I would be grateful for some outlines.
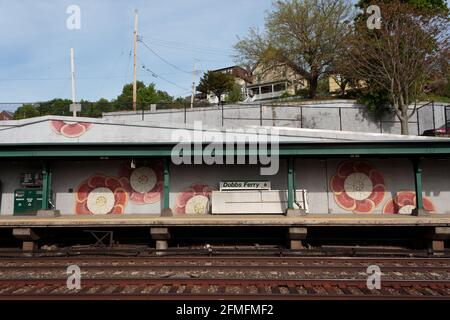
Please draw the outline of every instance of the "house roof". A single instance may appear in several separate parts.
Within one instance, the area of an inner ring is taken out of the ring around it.
[[[170,148],[181,142],[189,142],[206,144],[215,143],[227,143],[227,135],[233,135],[239,141],[260,141],[262,134],[267,134],[269,139],[277,134],[279,138],[280,149],[290,150],[296,154],[301,151],[305,153],[312,154],[316,152],[334,154],[339,154],[341,149],[349,153],[383,153],[410,154],[414,148],[414,153],[431,153],[450,154],[450,138],[425,137],[342,131],[261,126],[219,127],[211,127],[197,123],[193,125],[165,124],[146,121],[132,122],[119,120],[49,116],[43,116],[24,120],[4,121],[0,124],[0,149],[7,150],[49,150],[54,147],[62,148],[68,152],[85,147],[109,148],[113,151],[119,148],[127,149],[136,147],[148,150],[148,145],[159,146],[166,146]]]
[[[0,118],[3,118],[12,119],[14,114],[12,112],[5,110],[1,111],[0,112]]]

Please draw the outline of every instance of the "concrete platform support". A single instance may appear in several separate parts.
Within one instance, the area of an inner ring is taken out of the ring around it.
[[[60,217],[61,215],[60,210],[38,210],[37,212],[37,216],[40,217]]]
[[[39,236],[30,228],[14,228],[13,231],[13,236],[18,239],[23,241],[22,245],[22,249],[25,253],[30,254],[34,251],[38,249],[38,245],[37,240],[39,240]]]
[[[433,251],[437,251],[433,254],[438,255],[444,255],[443,251],[445,247],[444,241],[450,239],[450,227],[436,227],[430,232],[429,237],[429,246]],[[438,252],[441,251],[443,252]]]
[[[303,209],[287,209],[286,214],[286,216],[290,217],[303,216],[307,215],[306,211]]]
[[[150,229],[151,236],[153,240],[156,240],[156,250],[164,250],[168,249],[168,241],[171,237],[170,233],[168,228],[160,227],[154,227]],[[160,255],[164,255],[164,252],[158,252],[155,254]]]
[[[423,200],[423,188],[422,171],[423,171],[422,167],[422,163],[421,159],[414,159],[413,161],[414,173],[415,180],[416,198],[416,208],[413,209],[411,215],[414,216],[426,216],[430,214],[427,210],[424,209]]]
[[[303,227],[290,227],[288,230],[288,236],[289,246],[291,250],[296,250],[303,249],[305,248],[301,240],[305,240],[307,236],[307,228]]]

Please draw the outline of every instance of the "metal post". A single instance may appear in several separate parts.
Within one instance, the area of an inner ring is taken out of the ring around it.
[[[185,125],[187,121],[187,106],[185,102],[184,104],[184,121]]]
[[[447,111],[450,107],[449,106],[445,106],[444,109],[445,126],[446,132],[446,136],[448,133],[449,128],[448,126],[448,122],[449,120],[447,115]]]
[[[422,166],[421,159],[415,159],[414,162],[415,179],[416,199],[416,209],[418,210],[422,210],[424,209],[423,204],[423,197],[422,190],[423,192],[422,185]]]
[[[288,209],[294,209],[294,185],[295,175],[294,158],[289,156],[288,161]]]
[[[339,106],[339,115],[340,127],[340,131],[342,131],[342,120],[341,109]]]
[[[50,188],[50,180],[49,167],[47,163],[44,163],[42,169],[43,180],[42,183],[42,200],[41,209],[44,210],[48,210],[49,206]]]
[[[303,108],[300,104],[300,128],[303,128]]]
[[[433,129],[436,130],[435,117],[434,102],[433,100],[432,102],[432,107],[433,123]]]
[[[420,107],[419,107],[416,112],[417,122],[417,127],[418,133],[416,134],[420,135],[421,134],[420,129],[420,120],[419,113]]]
[[[169,169],[169,159],[165,157],[164,161],[163,176],[164,174],[163,185],[163,190],[164,196],[163,194],[164,205],[164,209],[168,209],[170,208],[169,197],[169,190],[170,192],[169,183],[170,174]]]
[[[221,110],[222,124],[222,128],[224,125],[224,105],[222,102],[221,106]]]
[[[263,117],[262,110],[262,104],[258,105],[260,106],[260,126],[264,125],[263,124],[263,122],[262,115]]]

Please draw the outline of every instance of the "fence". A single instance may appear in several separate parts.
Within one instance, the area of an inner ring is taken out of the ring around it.
[[[448,135],[450,126],[450,106],[436,106],[435,102],[431,102],[417,108],[417,131],[419,135],[431,135],[444,134]],[[443,131],[442,133],[437,132],[439,129]]]
[[[189,103],[170,103],[144,104],[138,103],[136,111],[130,111],[108,112],[96,115],[111,119],[118,119],[132,121],[152,121],[162,123],[191,123],[197,120],[211,126],[255,125],[270,126],[281,126],[301,128],[364,132],[387,133],[400,133],[400,122],[392,112],[388,112],[379,119],[369,113],[365,107],[357,104],[353,101],[325,101],[323,102],[299,105],[287,104],[242,104],[214,106],[209,106],[196,104],[192,110]],[[432,101],[417,108],[415,115],[409,121],[409,133],[418,135],[429,134],[434,135],[437,128],[448,133],[450,128],[450,105],[437,104]],[[34,104],[39,111],[51,107],[55,107],[62,112],[57,114],[70,116],[72,114],[62,100],[55,104]],[[99,107],[91,103],[83,102],[83,109],[79,116],[91,117],[92,110]],[[15,106],[21,106],[17,102]]]
[[[146,111],[109,113],[102,115],[106,118],[138,121],[142,120],[166,123],[192,123],[196,121],[202,121],[211,126],[237,126],[248,125],[281,126],[314,129],[321,129],[362,132],[401,134],[401,123],[392,111],[385,112],[383,116],[378,118],[368,112],[366,107],[357,104],[353,101],[326,101],[307,105],[279,104],[243,104],[202,107],[196,107],[192,110],[187,104],[180,109],[161,108],[158,104],[157,109],[150,112]],[[434,129],[447,123],[445,117],[450,120],[450,107],[431,102],[418,107],[414,115],[409,121],[409,132],[413,135],[423,134],[427,130]]]
[[[381,133],[400,133],[400,122],[390,110],[386,111],[384,115],[379,118],[369,113],[365,107],[361,106],[350,106],[342,107],[311,105],[267,105],[261,104],[256,106],[249,106],[249,108],[258,108],[258,112],[252,114],[257,116],[243,117],[241,113],[237,116],[227,116],[227,110],[222,106],[221,125],[223,126],[231,122],[237,122],[250,123],[261,125],[285,125],[299,128],[318,129],[324,129],[344,131],[378,132]],[[411,134],[417,134],[414,129],[418,127],[418,121],[414,116],[409,122]]]

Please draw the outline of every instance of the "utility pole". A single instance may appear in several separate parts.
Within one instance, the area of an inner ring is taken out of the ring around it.
[[[72,100],[72,104],[70,105],[70,109],[73,113],[73,117],[77,117],[77,111],[81,111],[81,105],[77,104],[76,99],[76,93],[75,74],[74,54],[74,50],[72,47],[70,50],[71,71],[71,84]]]
[[[193,74],[192,72],[193,78],[192,87],[191,104],[190,106],[192,110],[194,106],[195,93],[196,89],[195,87],[196,75],[196,61],[194,58],[193,70]]]
[[[134,43],[134,56],[133,77],[133,111],[136,111],[137,91],[136,75],[137,53],[137,43],[138,23],[138,11],[137,9],[135,10],[134,25],[133,41]]]

